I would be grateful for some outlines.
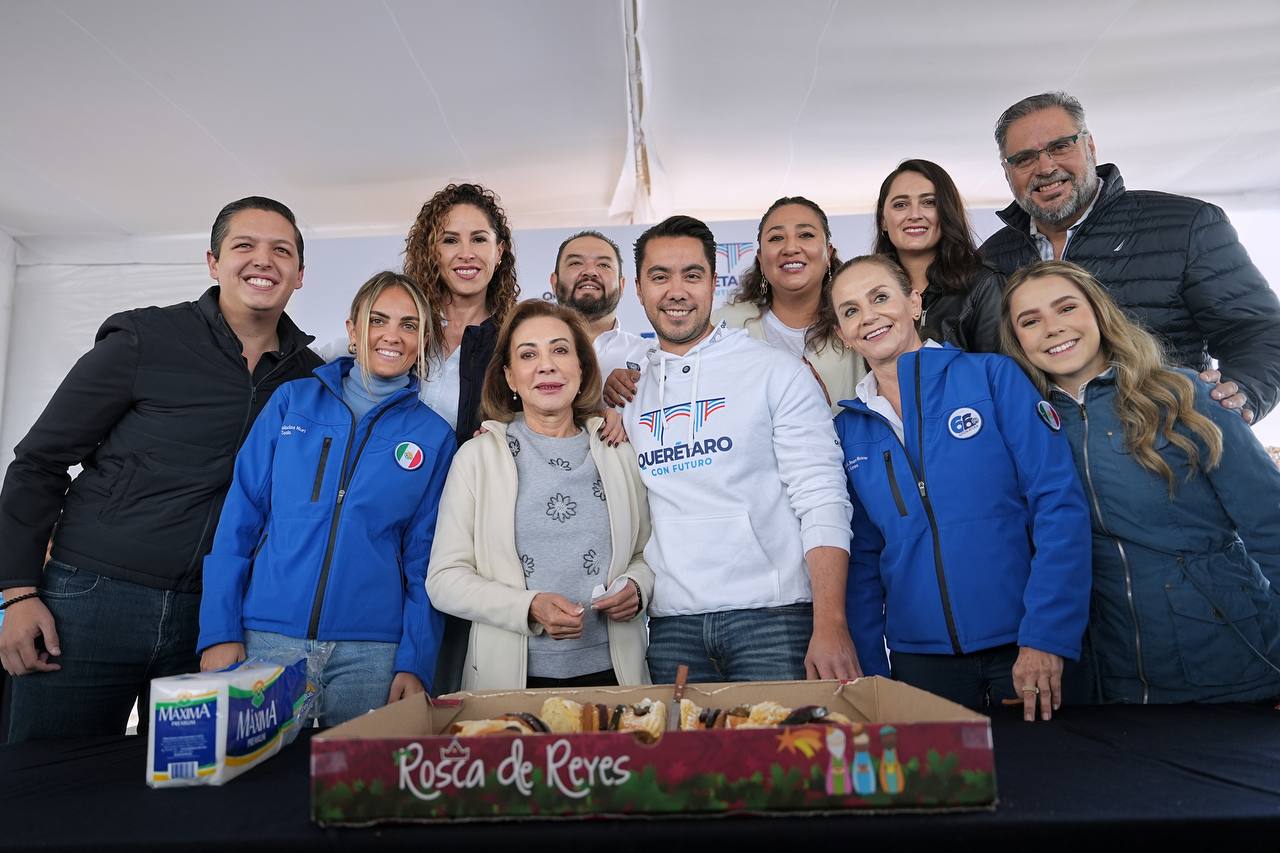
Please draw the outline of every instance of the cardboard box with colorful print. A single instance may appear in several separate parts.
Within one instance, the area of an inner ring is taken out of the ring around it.
[[[431,703],[419,695],[317,735],[312,740],[312,819],[323,825],[365,825],[389,821],[491,820],[750,813],[991,809],[997,802],[989,718],[914,688],[878,677],[847,684],[830,681],[687,685],[685,710],[703,709],[702,724],[687,712],[685,723],[699,728],[666,730],[672,685],[602,689],[499,691],[454,694]],[[656,716],[636,724],[645,730],[529,734],[523,722],[512,723],[513,731],[484,735],[449,734],[450,729],[499,729],[504,715],[520,720],[539,714],[550,697],[560,697],[583,707],[583,720],[591,730],[592,709],[600,707],[605,726],[616,725],[625,711],[634,724],[637,704]],[[792,711],[793,725],[717,726],[717,712],[739,715],[770,702]]]

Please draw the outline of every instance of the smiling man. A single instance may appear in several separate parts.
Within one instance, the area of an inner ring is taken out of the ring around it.
[[[648,493],[653,532],[644,554],[656,577],[651,607],[649,665],[655,683],[671,682],[680,663],[689,665],[691,682],[857,677],[860,673],[845,614],[845,591],[852,510],[843,481],[842,459],[826,400],[810,369],[797,357],[750,337],[744,330],[709,323],[716,278],[714,236],[703,222],[678,215],[648,229],[636,242],[637,293],[660,342],[623,416]]]
[[[1007,225],[983,244],[981,254],[1007,275],[1035,261],[1059,259],[1073,262],[1094,274],[1133,318],[1162,339],[1174,364],[1202,371],[1202,379],[1217,384],[1211,396],[1250,422],[1272,410],[1280,396],[1280,301],[1251,261],[1222,209],[1193,198],[1157,192],[1127,190],[1115,164],[1097,165],[1095,142],[1079,100],[1059,91],[1027,97],[1008,108],[997,121],[995,134],[1004,173],[1016,202],[998,214]],[[1210,357],[1218,360],[1218,369],[1210,369]]]
[[[123,312],[106,319],[91,350],[76,363],[17,449],[0,491],[0,583],[6,612],[0,631],[0,661],[14,681],[10,740],[123,733],[135,698],[145,706],[150,679],[199,670],[195,653],[202,561],[209,550],[238,449],[267,398],[281,383],[307,375],[322,361],[306,347],[310,340],[282,312],[293,293],[303,285],[303,242],[291,210],[275,200],[253,196],[226,205],[214,222],[206,264],[216,284],[195,302]],[[67,469],[84,466],[73,482]],[[51,535],[52,559],[44,562]]]
[[[604,396],[608,405],[622,405],[634,395],[635,385],[646,363],[648,352],[655,348],[653,343],[622,328],[617,319],[617,308],[625,287],[620,250],[616,243],[598,231],[586,230],[572,235],[562,243],[557,255],[556,268],[549,278],[557,303],[577,310],[585,319],[605,383]]]

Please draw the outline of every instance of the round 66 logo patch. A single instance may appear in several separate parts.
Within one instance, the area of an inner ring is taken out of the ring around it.
[[[1056,432],[1060,430],[1062,425],[1061,419],[1055,408],[1047,401],[1041,399],[1036,406],[1037,413],[1041,420],[1052,430]]]
[[[982,426],[982,417],[974,408],[964,407],[953,411],[947,420],[947,427],[952,436],[958,439],[967,439],[977,434]]]
[[[397,464],[403,469],[411,471],[419,468],[423,464],[424,455],[419,446],[412,442],[402,442],[396,446],[394,453]]]

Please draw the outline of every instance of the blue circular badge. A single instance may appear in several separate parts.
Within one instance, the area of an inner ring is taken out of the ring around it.
[[[964,407],[955,410],[947,417],[947,426],[950,433],[955,439],[968,439],[977,434],[982,428],[982,417],[974,408]]]

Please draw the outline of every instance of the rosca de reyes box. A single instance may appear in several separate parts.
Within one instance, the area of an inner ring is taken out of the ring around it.
[[[865,678],[849,684],[827,681],[687,685],[683,729],[668,729],[674,686],[459,693],[433,701],[415,696],[319,734],[311,740],[312,818],[322,825],[366,825],[380,822],[686,814],[984,809],[994,807],[996,796],[990,723],[986,717],[915,688],[881,678]],[[529,717],[539,715],[550,698],[567,701],[573,729],[579,712],[585,732],[532,734]],[[596,731],[617,726],[624,713],[632,719],[633,731]],[[774,717],[749,718],[752,709],[780,708]],[[488,731],[483,735],[448,733]]]

